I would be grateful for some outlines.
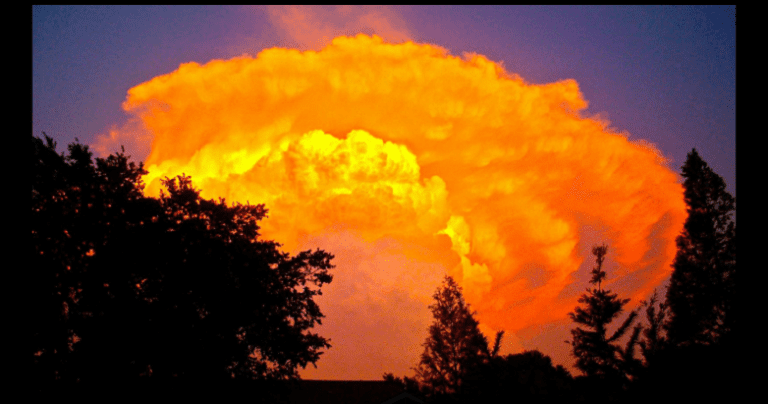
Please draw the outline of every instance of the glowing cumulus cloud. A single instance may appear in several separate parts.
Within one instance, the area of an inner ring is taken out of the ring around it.
[[[462,286],[485,331],[507,330],[508,353],[522,348],[518,333],[566,320],[587,284],[592,244],[609,243],[608,267],[610,288],[637,303],[668,276],[685,213],[681,184],[653,145],[628,140],[627,134],[614,132],[605,121],[581,114],[587,105],[573,79],[539,86],[530,84],[479,54],[455,57],[439,46],[409,42],[391,44],[376,36],[338,37],[320,51],[272,48],[251,57],[183,64],[175,71],[131,88],[124,106],[154,138],[147,161],[146,193],[157,196],[161,178],[187,173],[205,197],[265,204],[270,212],[262,227],[264,237],[280,241],[288,252],[318,247],[336,254],[335,279],[318,301],[327,317],[318,332],[331,338],[332,347],[304,378],[379,379],[384,372],[406,375],[417,362],[431,317],[427,307],[444,273],[452,275]]]

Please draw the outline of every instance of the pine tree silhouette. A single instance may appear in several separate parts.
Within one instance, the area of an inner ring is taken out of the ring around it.
[[[725,189],[725,182],[720,176],[713,172],[693,148],[682,168],[688,216],[682,233],[676,240],[678,249],[673,266],[674,270],[671,277],[666,299],[670,312],[668,334],[672,344],[681,345],[717,343],[730,335],[735,325],[734,305],[735,301],[735,259],[735,200]]]

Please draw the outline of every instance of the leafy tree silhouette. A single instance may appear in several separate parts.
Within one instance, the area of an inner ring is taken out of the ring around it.
[[[159,199],[143,197],[141,176],[147,172],[121,152],[93,162],[89,147],[77,143],[69,145],[69,153],[58,155],[53,140],[45,134],[45,140],[33,137],[32,237],[34,248],[32,266],[37,278],[32,290],[32,315],[35,319],[26,348],[32,359],[33,375],[41,380],[112,380],[144,376],[190,378],[298,379],[298,368],[315,363],[330,342],[309,330],[324,317],[313,299],[332,278],[330,274],[332,255],[320,250],[299,252],[295,257],[280,251],[278,242],[260,239],[258,222],[268,213],[263,205],[242,205],[202,199],[186,175],[164,180],[165,191]]]
[[[570,401],[573,397],[573,379],[569,372],[560,365],[554,366],[550,358],[539,351],[535,350],[504,356],[492,356],[478,366],[472,369],[467,377],[462,396],[463,402],[509,402],[513,400],[524,402],[559,402]]]
[[[615,393],[628,382],[628,376],[632,374],[638,364],[633,354],[641,329],[640,327],[635,327],[624,350],[615,343],[627,333],[636,318],[638,311],[631,311],[625,321],[609,337],[607,327],[622,311],[630,299],[619,299],[616,294],[602,288],[601,282],[606,279],[606,272],[601,268],[608,250],[606,244],[592,248],[597,260],[597,266],[593,268],[590,283],[598,285],[592,289],[588,288],[587,293],[581,296],[579,302],[585,307],[577,307],[569,314],[572,320],[585,328],[577,327],[571,331],[572,339],[569,343],[573,346],[573,353],[577,360],[576,366],[594,383],[605,387],[609,395]]]
[[[725,183],[722,177],[713,172],[693,148],[682,168],[688,216],[682,233],[677,239],[678,250],[673,265],[674,269],[667,292],[666,301],[670,311],[670,317],[667,326],[669,338],[675,345],[708,344],[717,343],[728,337],[734,328],[735,280],[736,272],[735,257],[735,200],[725,189]]]
[[[486,337],[479,331],[478,324],[469,306],[464,300],[461,288],[450,276],[446,276],[442,284],[433,296],[435,302],[430,307],[434,320],[429,329],[429,336],[425,342],[419,365],[416,369],[416,379],[424,388],[426,395],[433,397],[453,395],[461,392],[462,385],[469,371],[491,355]],[[494,349],[497,353],[502,334],[498,333]]]
[[[394,384],[404,391],[409,393],[417,397],[427,396],[428,392],[425,386],[420,385],[416,378],[406,376],[402,377],[396,377],[392,372],[386,372],[383,376],[383,380],[388,383]]]

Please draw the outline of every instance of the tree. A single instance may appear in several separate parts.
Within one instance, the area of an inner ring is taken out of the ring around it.
[[[649,301],[643,303],[645,310],[648,325],[642,329],[643,340],[638,342],[643,356],[646,362],[646,366],[650,367],[661,352],[666,347],[667,339],[663,329],[668,310],[665,302],[659,302],[657,309],[658,294],[655,290]]]
[[[597,266],[591,271],[592,275],[590,283],[598,285],[594,289],[587,288],[587,293],[581,296],[579,302],[585,307],[576,307],[575,311],[569,314],[572,320],[585,328],[577,327],[571,331],[572,337],[573,354],[577,359],[576,365],[588,378],[599,379],[623,384],[635,363],[633,357],[633,350],[641,330],[636,326],[624,350],[615,343],[623,337],[630,328],[637,315],[636,311],[630,312],[627,318],[615,332],[608,337],[608,326],[622,311],[630,299],[619,299],[617,295],[609,290],[602,289],[601,282],[606,279],[606,273],[602,267],[608,248],[604,245],[593,248],[593,253],[597,259]]]
[[[186,175],[164,181],[165,191],[159,199],[143,197],[141,177],[146,172],[121,152],[93,162],[89,147],[76,143],[69,146],[69,155],[55,153],[56,143],[46,135],[44,140],[33,137],[32,236],[34,248],[31,267],[35,274],[35,284],[30,286],[34,322],[27,347],[32,360],[33,375],[40,379],[89,380],[108,378],[152,377],[289,379],[298,377],[297,368],[316,363],[323,349],[330,347],[328,340],[309,331],[323,316],[313,299],[332,278],[330,272],[332,255],[320,250],[299,252],[295,257],[280,251],[278,242],[260,239],[258,222],[268,213],[263,205],[243,205],[202,199]]]
[[[414,378],[406,376],[402,377],[396,377],[392,372],[386,372],[383,376],[383,380],[388,383],[396,386],[405,392],[407,392],[417,397],[418,397],[428,392],[424,386],[420,385],[418,381]]]
[[[560,365],[554,366],[550,357],[536,350],[502,356],[493,356],[471,371],[463,390],[463,394],[466,402],[509,402],[513,399],[520,402],[530,403],[535,402],[562,402],[573,401],[572,392],[573,379],[569,372]]]
[[[731,394],[740,372],[733,371],[739,367],[734,342],[735,314],[735,200],[725,189],[725,183],[693,149],[682,168],[684,195],[688,215],[682,232],[676,239],[678,248],[665,301],[659,305],[658,312],[654,308],[655,294],[647,308],[648,326],[640,345],[646,360],[646,367],[636,382],[632,394],[641,399],[656,399],[661,393],[671,400],[712,401]]]
[[[450,276],[446,276],[442,284],[433,296],[435,302],[429,306],[435,319],[429,329],[429,335],[424,346],[419,365],[416,369],[416,380],[425,386],[430,394],[435,396],[456,394],[460,392],[464,380],[469,371],[490,356],[487,338],[479,331],[478,324],[463,297],[461,288]],[[500,343],[501,332],[497,337],[497,347]]]
[[[725,189],[725,181],[710,169],[694,148],[682,168],[688,216],[683,231],[676,240],[678,249],[673,265],[674,269],[667,292],[666,301],[670,311],[670,317],[667,326],[669,338],[674,345],[707,344],[718,343],[729,336],[735,325],[734,305],[735,301],[735,200]]]

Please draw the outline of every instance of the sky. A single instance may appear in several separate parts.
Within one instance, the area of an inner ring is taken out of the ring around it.
[[[157,192],[157,178],[186,172],[203,189],[203,196],[266,203],[271,214],[262,231],[292,252],[320,246],[336,255],[335,278],[318,301],[327,318],[317,332],[330,336],[333,347],[301,377],[313,379],[380,379],[384,372],[411,376],[431,319],[427,306],[444,273],[457,278],[489,338],[499,329],[507,330],[503,354],[538,349],[573,370],[566,340],[573,325],[566,317],[587,285],[591,246],[605,242],[611,245],[606,263],[611,288],[632,299],[630,310],[655,289],[663,290],[684,216],[679,172],[693,147],[724,180],[735,197],[735,6],[394,6],[390,7],[126,6],[33,6],[32,132],[52,136],[62,148],[77,138],[103,156],[125,145],[126,152],[149,166],[148,193]]]

